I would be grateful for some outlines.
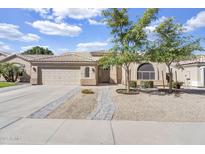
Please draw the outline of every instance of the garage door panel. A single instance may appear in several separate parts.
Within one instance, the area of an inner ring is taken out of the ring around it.
[[[62,68],[64,69],[56,68],[42,68],[41,71],[41,78],[42,84],[47,85],[67,85],[80,84],[80,68]]]

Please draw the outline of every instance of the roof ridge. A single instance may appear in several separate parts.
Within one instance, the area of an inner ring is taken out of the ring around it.
[[[95,61],[91,58],[93,57],[87,57],[80,55],[76,53],[72,53],[74,54],[79,57],[80,57],[90,60]]]
[[[43,57],[38,59],[41,60],[50,58],[61,57],[74,56],[75,56],[86,59],[86,60],[90,60],[95,61],[91,58],[85,57],[86,56],[79,55],[76,53],[68,53],[70,54],[62,55],[54,55],[50,57]]]
[[[19,56],[25,59],[26,59],[25,56],[30,56],[28,57],[33,58],[28,61],[33,61],[38,60],[50,57],[53,57],[55,55],[49,55],[35,54],[18,54]],[[41,57],[34,57],[36,56],[43,56]],[[43,57],[44,55],[45,57]],[[46,56],[47,56],[48,57],[46,57]]]

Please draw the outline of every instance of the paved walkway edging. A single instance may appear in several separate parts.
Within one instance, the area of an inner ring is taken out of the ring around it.
[[[112,120],[113,115],[115,110],[115,107],[111,97],[111,91],[109,87],[103,87],[99,90],[97,104],[97,109],[90,114],[87,118],[87,119],[92,120]]]
[[[61,97],[53,101],[52,101],[45,106],[39,110],[33,113],[29,116],[27,117],[30,118],[44,118],[50,113],[60,106],[61,104],[65,103],[66,100],[70,99],[74,96],[79,92],[80,92],[80,87],[76,87]]]

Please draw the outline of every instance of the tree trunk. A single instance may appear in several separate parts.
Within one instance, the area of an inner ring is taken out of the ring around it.
[[[169,93],[172,93],[172,81],[173,83],[172,79],[173,81],[172,72],[172,68],[171,70],[170,65],[167,65],[169,73]]]
[[[163,71],[160,73],[162,73],[162,77],[163,85],[163,89],[165,89],[164,76]]]
[[[16,82],[19,76],[19,74],[17,72],[14,80],[14,82]]]
[[[127,84],[126,82],[127,87],[126,88],[128,94],[130,91],[130,81],[129,77],[130,79],[129,74],[129,67],[126,67],[126,71],[125,69],[126,73],[126,78]]]
[[[175,71],[175,82],[178,82],[177,77],[177,71]]]

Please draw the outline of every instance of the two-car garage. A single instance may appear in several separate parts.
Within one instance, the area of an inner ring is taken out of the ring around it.
[[[79,85],[80,83],[81,75],[80,71],[80,67],[72,67],[66,68],[66,67],[64,68],[41,68],[39,73],[39,77],[41,84],[46,85]]]

